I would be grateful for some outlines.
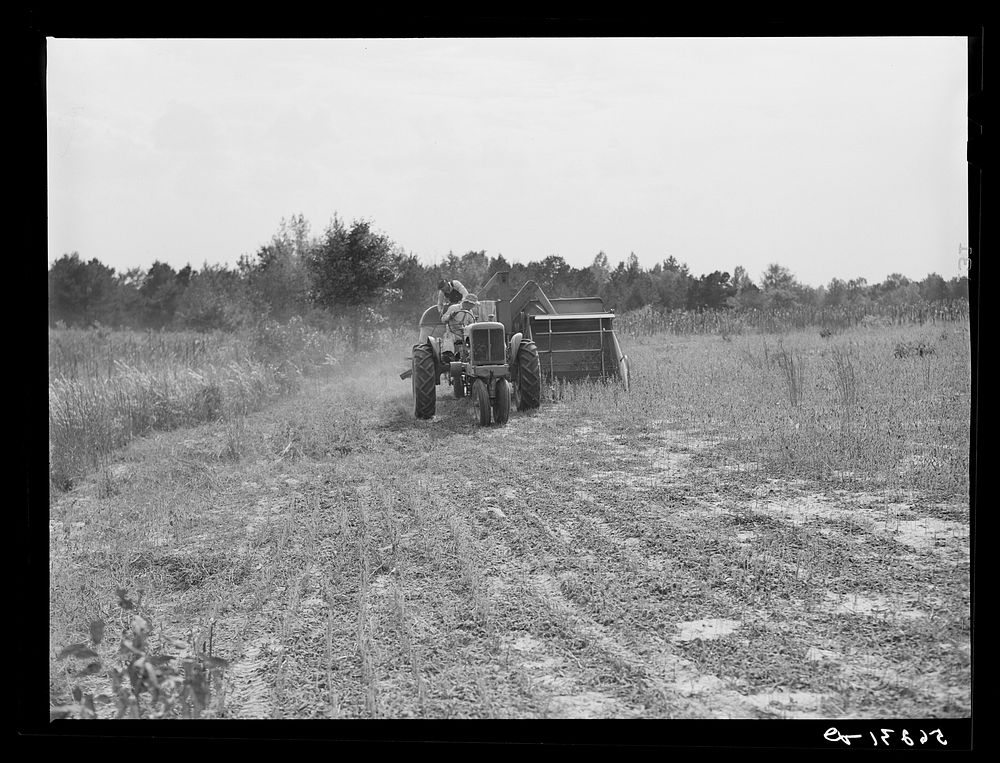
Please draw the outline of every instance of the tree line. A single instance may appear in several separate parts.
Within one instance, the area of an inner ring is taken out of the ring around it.
[[[449,255],[440,262],[427,265],[374,228],[370,220],[356,220],[348,227],[336,214],[321,235],[314,236],[302,214],[282,220],[274,236],[251,255],[242,254],[235,267],[206,264],[198,271],[189,264],[179,270],[157,260],[148,269],[132,268],[119,273],[94,258],[86,261],[76,252],[65,254],[48,267],[49,324],[82,327],[98,325],[134,329],[237,330],[267,319],[284,321],[298,315],[318,325],[350,327],[356,344],[364,327],[388,323],[399,326],[414,322],[434,300],[439,279],[457,279],[473,291],[498,270],[508,270],[514,289],[533,279],[550,297],[601,296],[608,308],[624,313],[647,307],[655,311],[731,311],[912,305],[968,299],[967,277],[947,279],[933,272],[918,282],[893,273],[882,282],[869,284],[864,278],[834,279],[819,288],[800,283],[788,268],[774,262],[756,280],[741,266],[696,276],[672,255],[648,269],[642,268],[634,252],[613,267],[606,253],[598,252],[589,266],[573,267],[557,254],[535,262],[510,262],[501,254],[491,257],[483,250]]]

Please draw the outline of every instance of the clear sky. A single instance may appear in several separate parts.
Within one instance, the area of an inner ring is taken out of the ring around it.
[[[966,148],[967,40],[961,37],[867,37],[859,38],[712,38],[195,40],[49,39],[47,48],[49,263],[72,250],[121,270],[162,260],[175,266],[229,263],[267,243],[285,218],[302,213],[318,235],[335,213],[347,223],[361,217],[427,263],[475,249],[524,263],[557,253],[579,268],[604,250],[613,266],[633,252],[646,269],[673,255],[696,275],[743,265],[756,280],[771,261],[787,266],[802,282],[820,286],[835,277],[881,281],[889,274],[958,276],[959,246],[969,244]]]

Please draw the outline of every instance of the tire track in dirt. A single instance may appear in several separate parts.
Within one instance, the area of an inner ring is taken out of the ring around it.
[[[640,688],[642,694],[663,706],[670,718],[756,718],[760,715],[755,705],[737,692],[725,688],[725,679],[705,674],[692,662],[659,645],[647,644],[644,651],[656,650],[653,655],[643,656],[625,646],[621,634],[612,634],[604,627],[582,612],[562,595],[559,582],[550,576],[541,575],[534,578],[534,584],[539,595],[559,616],[566,618],[575,632],[581,634],[614,662],[626,666],[643,684]],[[710,696],[702,698],[708,692]]]
[[[658,708],[658,714],[673,717],[760,717],[757,706],[735,691],[726,690],[724,679],[704,675],[694,663],[675,654],[659,637],[646,639],[631,647],[626,645],[631,639],[625,633],[603,626],[562,592],[578,573],[587,574],[587,566],[576,563],[581,559],[597,560],[608,575],[625,574],[648,565],[640,550],[643,542],[637,537],[620,534],[610,522],[621,524],[621,511],[613,517],[600,508],[610,487],[603,473],[597,472],[590,492],[577,492],[579,503],[573,511],[561,510],[544,518],[532,495],[548,495],[556,486],[537,475],[506,491],[509,519],[498,523],[504,527],[504,542],[514,547],[530,547],[534,557],[564,570],[558,578],[553,573],[533,571],[522,563],[519,573],[530,581],[527,593],[534,599],[533,607],[549,612],[552,621],[565,627],[561,647],[553,654],[551,636],[505,633],[504,641],[541,696],[547,714],[563,717],[627,717],[648,714],[649,708]],[[613,686],[613,693],[598,689],[608,683],[575,679],[573,675],[606,673],[610,664],[611,670],[627,674],[628,679]],[[574,654],[573,641],[588,644],[583,654]],[[711,699],[699,698],[711,690]],[[500,573],[511,575],[509,567]]]
[[[531,495],[548,495],[565,489],[566,475],[531,475],[507,495],[513,506],[506,512],[519,529],[504,536],[507,543],[527,546],[550,571],[522,570],[531,579],[528,596],[551,613],[551,620],[564,626],[565,633],[555,639],[534,629],[505,635],[506,643],[546,699],[546,713],[562,717],[629,717],[633,715],[715,718],[820,717],[821,694],[780,690],[750,694],[735,690],[736,678],[704,672],[704,667],[679,655],[669,643],[724,637],[742,623],[718,617],[689,621],[677,616],[663,621],[671,609],[683,611],[685,600],[670,605],[670,593],[659,617],[660,629],[639,626],[629,609],[643,598],[618,603],[618,613],[632,616],[632,622],[609,620],[605,605],[588,599],[588,591],[577,592],[593,570],[599,573],[591,590],[616,577],[619,585],[647,584],[665,576],[686,580],[694,571],[672,567],[672,544],[686,544],[700,528],[695,519],[703,501],[695,479],[702,470],[690,464],[696,448],[710,448],[716,441],[672,433],[665,437],[645,435],[639,452],[623,446],[579,448],[575,479],[577,504],[569,510],[561,501],[546,511],[530,500]],[[609,668],[627,676],[607,690],[607,683],[588,681],[585,676]],[[665,485],[681,487],[680,503],[663,499]],[[592,429],[576,429],[576,436],[586,441]],[[609,454],[619,469],[590,467],[608,463]],[[621,501],[623,491],[637,498]],[[579,643],[586,645],[582,653],[573,653]]]
[[[268,635],[254,640],[246,647],[240,659],[228,669],[226,683],[226,698],[227,716],[236,719],[269,719],[275,716],[276,705],[273,696],[273,683],[272,679],[273,663],[272,655],[279,646],[276,640]]]

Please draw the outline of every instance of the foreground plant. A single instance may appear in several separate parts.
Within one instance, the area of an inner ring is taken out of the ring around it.
[[[84,691],[78,684],[71,689],[73,703],[50,708],[50,720],[65,718],[98,719],[97,707],[115,703],[117,718],[199,718],[209,706],[213,681],[218,685],[228,661],[212,655],[211,630],[208,641],[200,646],[172,640],[172,646],[191,652],[189,657],[165,654],[150,645],[152,626],[149,618],[140,613],[141,598],[137,604],[128,598],[125,590],[118,589],[118,605],[132,620],[123,635],[117,655],[121,660],[120,667],[105,668],[96,650],[104,640],[105,622],[100,618],[90,623],[90,642],[73,644],[62,649],[58,656],[58,660],[73,659],[88,661],[86,666],[73,674],[77,679],[101,674],[110,681],[110,692],[96,694]]]

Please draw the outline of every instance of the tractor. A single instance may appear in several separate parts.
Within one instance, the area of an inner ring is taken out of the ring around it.
[[[433,417],[436,410],[436,388],[447,378],[456,398],[474,397],[482,426],[507,424],[512,404],[519,412],[539,407],[543,383],[552,384],[555,380],[614,379],[629,387],[628,357],[622,353],[611,323],[615,314],[606,310],[600,297],[549,299],[535,281],[528,281],[512,296],[508,271],[498,271],[479,289],[478,312],[485,320],[456,313],[452,321],[471,320],[457,336],[450,325],[441,324],[436,305],[426,309],[420,320],[420,336],[412,351],[411,368],[399,375],[403,378],[412,378],[415,417],[425,419]]]
[[[508,338],[503,324],[493,320],[475,321],[464,326],[457,338],[452,326],[436,322],[428,327],[427,322],[437,318],[437,307],[433,306],[426,311],[422,320],[423,328],[445,327],[442,336],[434,336],[431,331],[421,331],[424,340],[413,346],[411,369],[400,376],[412,378],[415,417],[425,419],[433,417],[436,410],[436,389],[446,377],[456,398],[474,397],[478,410],[480,424],[487,426],[492,422],[498,425],[507,424],[512,404],[519,410],[537,408],[540,401],[541,377],[537,350],[532,342],[524,341],[521,332]],[[460,311],[454,317],[458,323],[463,317]]]

